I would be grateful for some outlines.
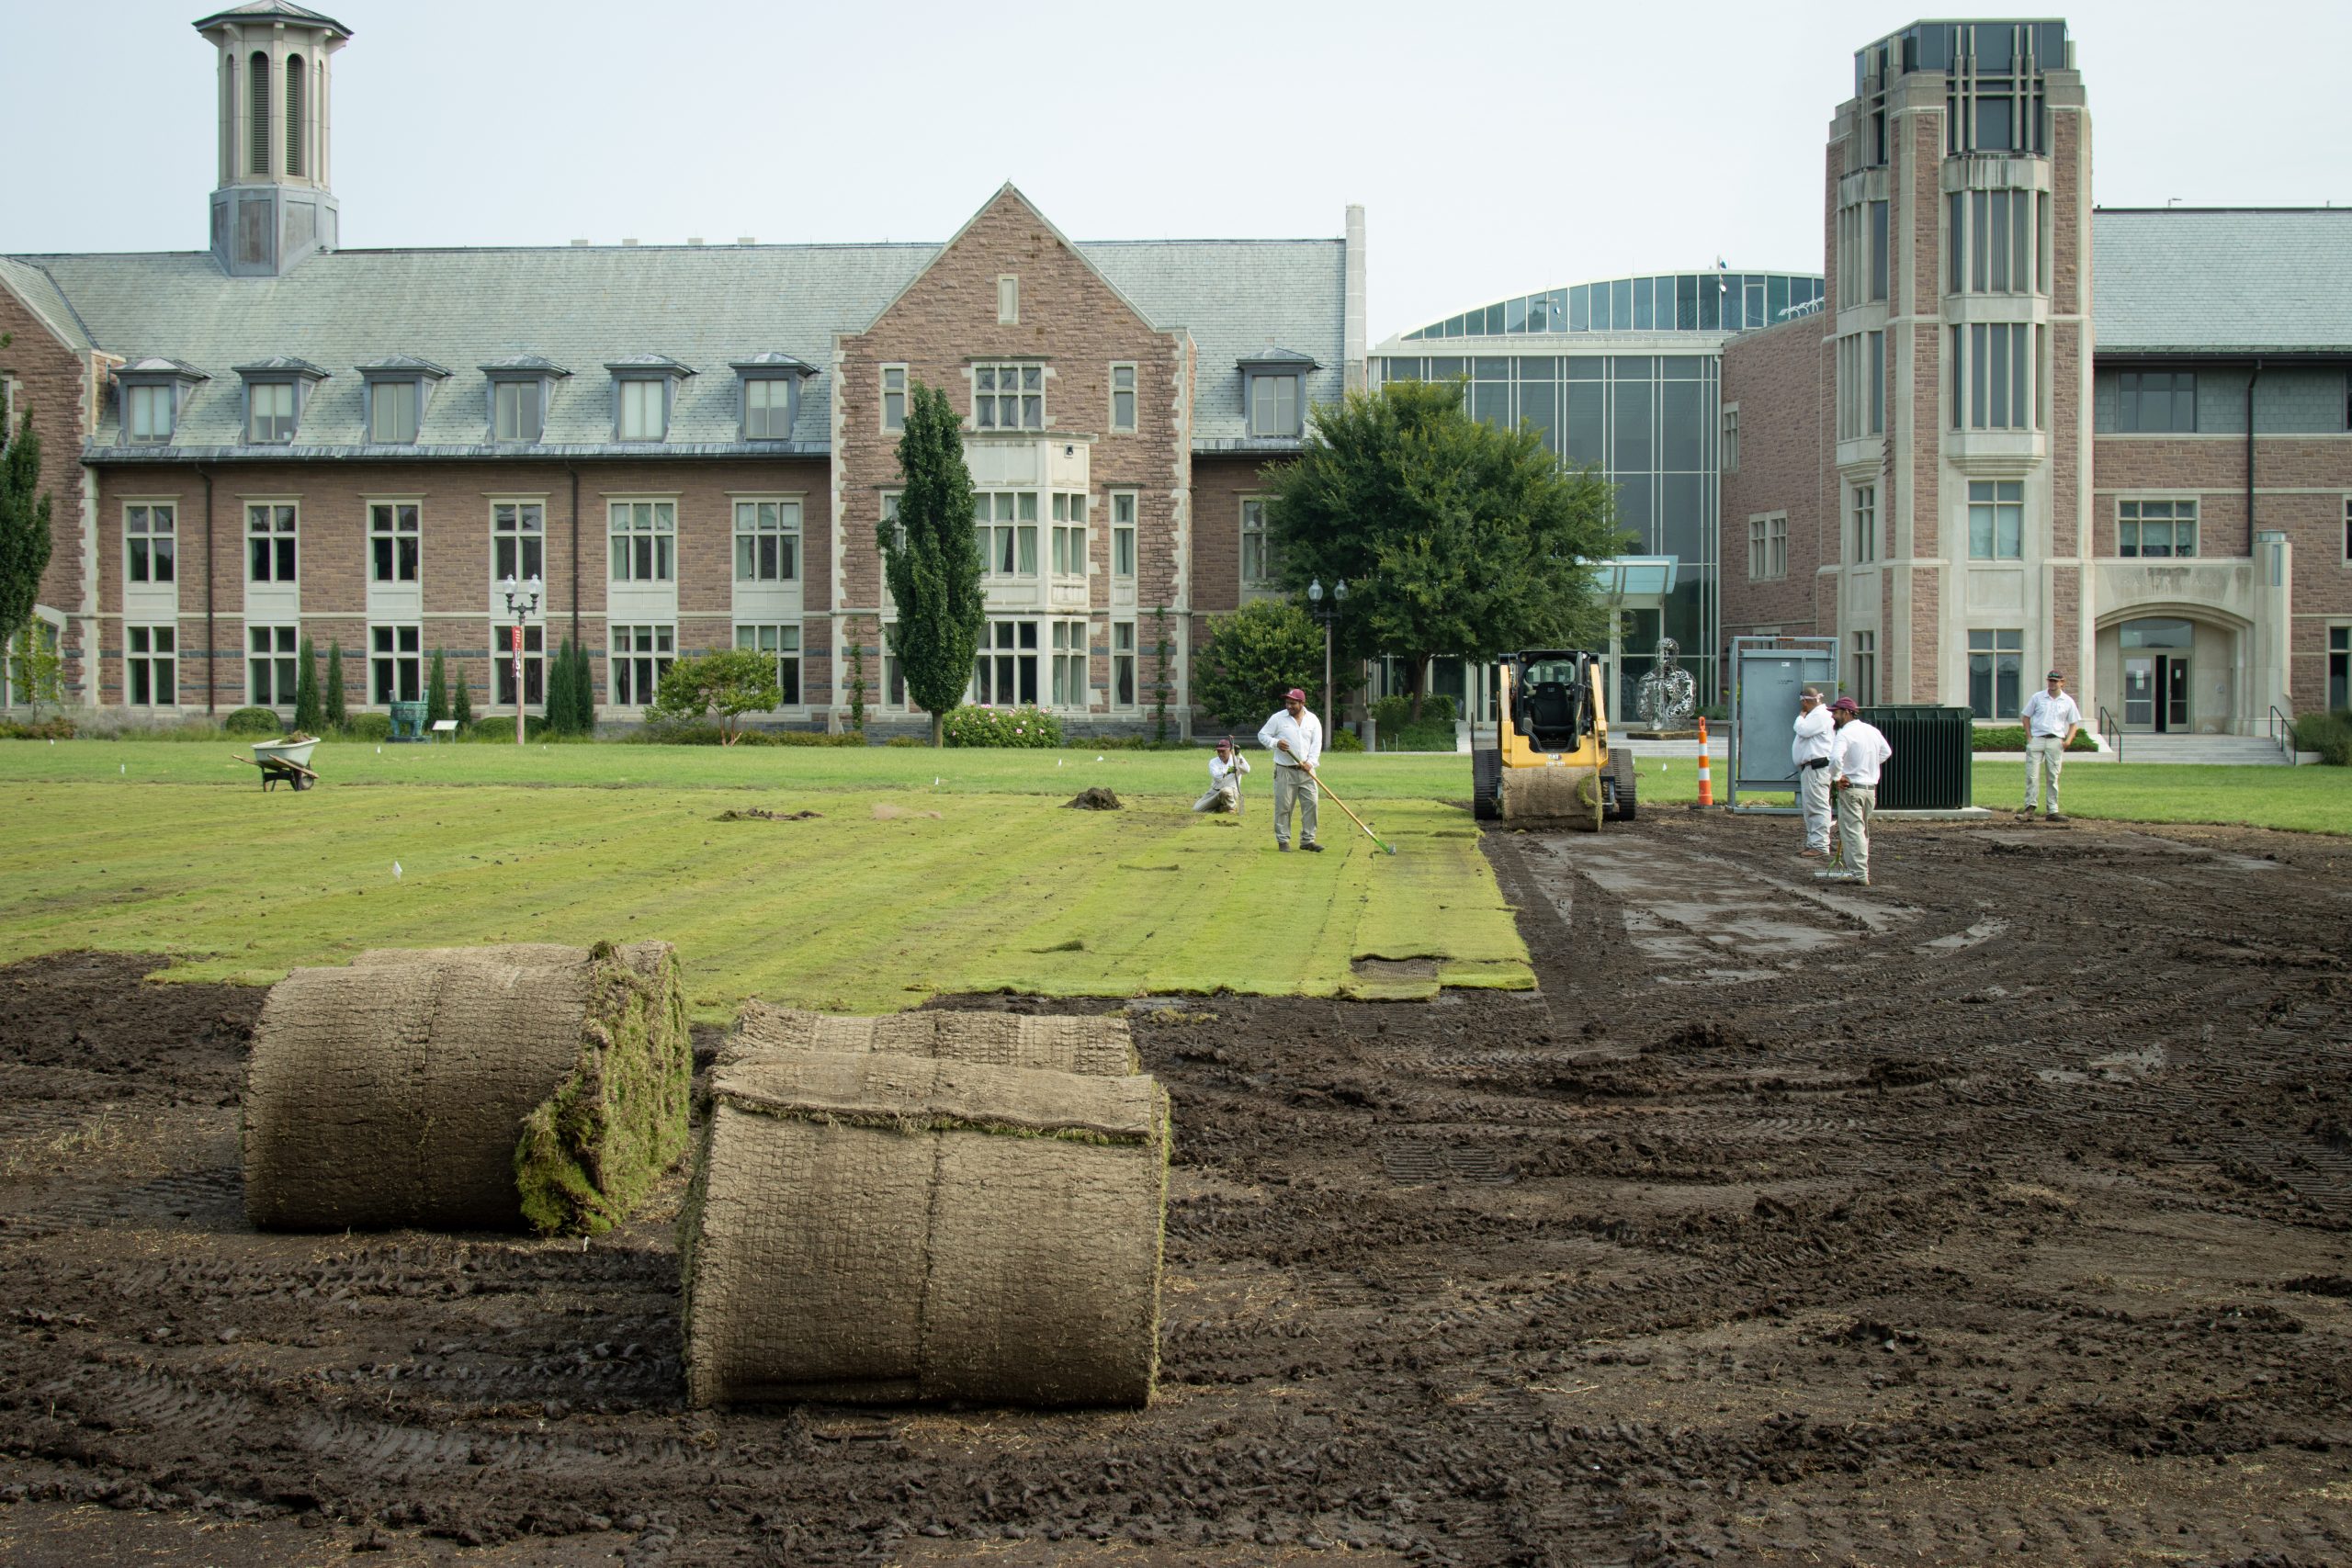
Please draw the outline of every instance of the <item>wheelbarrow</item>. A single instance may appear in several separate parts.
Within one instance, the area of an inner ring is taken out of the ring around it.
[[[238,757],[240,761],[249,761],[259,770],[261,785],[266,792],[281,781],[287,783],[297,792],[314,786],[320,776],[308,765],[319,740],[309,737],[299,739],[291,738],[252,743],[253,758]]]

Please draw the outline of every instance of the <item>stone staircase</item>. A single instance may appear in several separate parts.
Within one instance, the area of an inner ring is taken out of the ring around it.
[[[2286,765],[2289,760],[2278,743],[2260,736],[2214,735],[2151,735],[2132,734],[2120,737],[2122,761],[2132,763],[2153,762],[2188,764],[2255,765]],[[2069,755],[2068,763],[2086,759]],[[2106,753],[2101,760],[2111,760],[2111,753]]]

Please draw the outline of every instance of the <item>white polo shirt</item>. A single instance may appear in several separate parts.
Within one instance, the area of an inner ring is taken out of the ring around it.
[[[1882,733],[1867,722],[1857,718],[1836,729],[1831,771],[1855,787],[1876,788],[1883,766],[1892,757],[1892,749]]]
[[[2069,726],[2081,727],[2084,723],[2083,714],[2072,694],[2064,692],[2053,698],[2045,688],[2033,694],[2023,705],[2021,716],[2030,735],[2034,738],[2064,738]]]
[[[1833,716],[1826,704],[1816,703],[1810,712],[1802,712],[1793,723],[1792,764],[1801,771],[1811,761],[1826,758],[1830,755],[1835,727]]]
[[[1324,736],[1318,719],[1311,710],[1306,710],[1295,720],[1285,707],[1274,713],[1261,728],[1259,737],[1261,744],[1272,752],[1278,740],[1288,742],[1289,752],[1274,751],[1278,766],[1301,765],[1312,768],[1318,762]]]

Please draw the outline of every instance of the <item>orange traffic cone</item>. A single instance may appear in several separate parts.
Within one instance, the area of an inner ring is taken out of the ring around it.
[[[1713,791],[1706,722],[1703,716],[1699,719],[1698,806],[1707,807],[1714,805]]]

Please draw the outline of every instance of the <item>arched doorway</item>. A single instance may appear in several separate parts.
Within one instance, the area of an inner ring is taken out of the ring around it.
[[[2121,669],[2121,728],[2129,733],[2193,733],[2192,716],[2196,635],[2194,624],[2185,617],[2146,616],[2122,622],[2118,626],[2118,649]]]

